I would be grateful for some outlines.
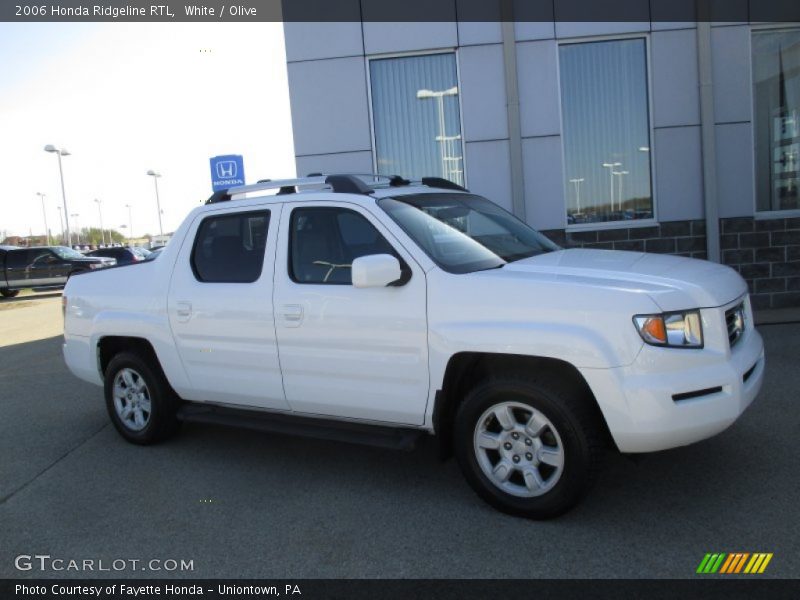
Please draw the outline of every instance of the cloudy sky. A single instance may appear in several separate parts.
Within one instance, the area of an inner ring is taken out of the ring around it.
[[[164,232],[174,231],[188,212],[211,194],[209,157],[222,154],[243,154],[247,183],[263,178],[293,177],[295,173],[282,27],[281,23],[137,24],[19,24],[1,23],[0,28],[0,176],[4,182],[0,200],[0,235],[43,234],[44,220],[38,192],[44,192],[48,225],[53,234],[60,232],[58,207],[62,202],[56,155],[42,151],[48,143],[67,148],[71,154],[63,159],[68,209],[81,227],[100,225],[96,198],[101,200],[104,226],[124,231],[119,225],[128,223],[127,203],[132,205],[133,234],[159,233],[153,179],[145,174],[151,168],[163,173],[159,183]]]

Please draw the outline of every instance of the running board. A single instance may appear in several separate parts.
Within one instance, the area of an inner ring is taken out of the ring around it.
[[[186,403],[181,406],[177,413],[178,419],[185,422],[204,423],[250,429],[264,432],[306,437],[393,449],[410,451],[423,433],[419,430],[404,428],[379,426],[353,422],[330,420],[243,409],[193,403]]]

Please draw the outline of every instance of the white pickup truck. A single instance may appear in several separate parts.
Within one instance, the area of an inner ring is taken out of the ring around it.
[[[560,248],[496,205],[440,178],[411,183],[398,177],[331,175],[245,186],[214,194],[205,205],[192,211],[156,260],[99,271],[69,280],[64,293],[64,358],[76,376],[104,387],[108,413],[118,431],[130,442],[149,445],[173,434],[181,421],[200,421],[408,449],[421,434],[437,434],[445,451],[453,450],[469,484],[485,500],[502,511],[534,518],[550,518],[572,507],[588,490],[606,447],[626,453],[651,452],[693,443],[723,431],[741,415],[760,390],[764,371],[763,343],[754,326],[745,281],[732,269],[711,262],[647,253]]]

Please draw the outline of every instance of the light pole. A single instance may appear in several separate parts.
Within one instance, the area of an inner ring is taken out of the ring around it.
[[[129,217],[129,224],[128,222],[129,228],[128,230],[129,234],[129,246],[132,245],[131,241],[133,237],[132,224],[132,207],[129,203],[124,206],[128,209]]]
[[[59,224],[61,231],[61,243],[65,243],[65,241],[64,234],[65,236],[64,228],[62,212],[62,207],[58,205],[57,209],[59,213]],[[70,246],[69,245],[68,242],[66,245]]]
[[[42,204],[42,208],[43,212],[44,222],[46,238],[46,245],[50,246],[50,238],[49,231],[47,223],[46,211],[45,206],[45,201],[44,201],[46,194],[40,192],[36,192],[36,195],[40,196]]]
[[[74,213],[70,215],[70,216],[74,218],[75,222],[76,232],[76,242],[78,245],[81,243],[80,236],[80,229],[78,225],[78,221],[79,213]],[[69,244],[71,245],[71,240]]]
[[[62,197],[64,212],[65,226],[68,243],[70,246],[70,231],[66,198],[62,163],[61,156],[68,156],[71,154],[64,148],[58,148],[53,145],[49,144],[44,147],[45,152],[55,153],[58,158],[58,162],[62,193]]]
[[[627,171],[612,171],[612,176],[618,176],[620,179],[617,192],[618,192],[618,207],[621,211],[622,207],[622,187],[623,181],[622,177],[630,173]]]
[[[97,203],[98,207],[99,216],[100,222],[101,238],[101,242],[104,246],[105,244],[105,238],[103,225],[101,205],[102,204],[100,200],[98,199],[94,199],[94,202]]]
[[[613,213],[614,207],[614,177],[613,172],[615,168],[621,166],[621,162],[614,162],[612,163],[604,163],[601,165],[605,168],[609,168],[610,172],[610,196],[611,210]]]
[[[582,178],[574,178],[569,180],[569,182],[574,184],[575,190],[577,209],[576,215],[581,215],[580,198],[580,184],[586,179]]]
[[[162,219],[161,216],[160,202],[158,190],[158,186],[157,182],[161,175],[159,172],[151,169],[147,171],[147,175],[152,176],[154,180],[156,197],[157,203],[158,214],[159,226],[160,235],[163,235]]]
[[[452,175],[457,180],[456,183],[462,184],[462,170],[458,168],[458,164],[452,165],[461,160],[461,156],[454,156],[455,153],[450,151],[455,142],[461,139],[461,135],[449,136],[446,135],[446,128],[444,108],[444,96],[458,96],[458,87],[454,86],[446,90],[436,91],[425,89],[418,90],[416,95],[418,99],[436,99],[438,110],[438,124],[439,134],[435,138],[440,144],[440,152],[442,164],[442,175],[448,179]]]

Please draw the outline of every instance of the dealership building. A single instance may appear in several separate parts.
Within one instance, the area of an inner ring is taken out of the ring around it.
[[[353,172],[445,177],[495,201],[562,245],[668,253],[717,260],[736,268],[749,283],[755,308],[800,307],[800,24],[660,22],[435,22],[399,23],[354,21],[284,24],[297,171],[300,176],[312,172]]]

